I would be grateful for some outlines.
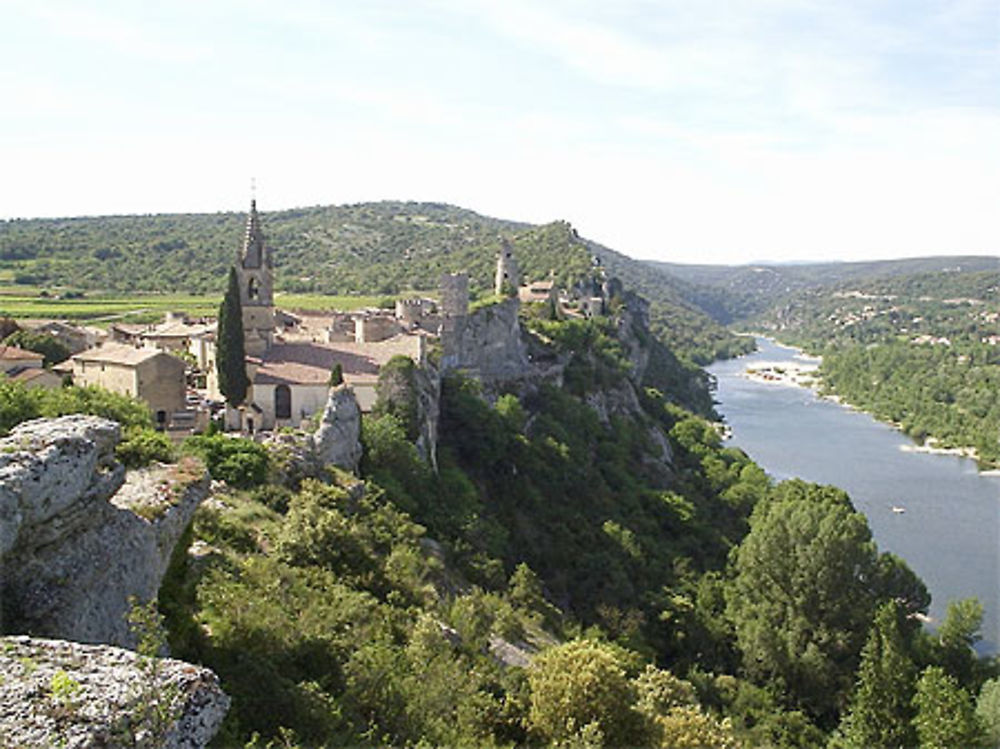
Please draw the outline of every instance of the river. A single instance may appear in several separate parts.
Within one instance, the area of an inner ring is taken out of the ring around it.
[[[864,414],[818,397],[807,388],[748,379],[744,370],[764,362],[803,362],[799,351],[758,338],[759,351],[749,356],[714,364],[709,370],[717,380],[717,409],[731,428],[730,443],[743,449],[776,480],[797,477],[814,482],[837,485],[848,492],[856,508],[865,514],[880,550],[888,550],[903,558],[927,585],[933,597],[930,613],[933,622],[941,622],[949,600],[976,596],[985,607],[979,653],[997,653],[1000,610],[1000,476],[980,474],[971,459],[912,451],[913,442],[899,431]]]

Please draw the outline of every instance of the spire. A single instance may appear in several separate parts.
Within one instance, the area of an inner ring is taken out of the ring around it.
[[[243,249],[241,256],[241,261],[244,268],[260,268],[265,261],[267,253],[266,253],[263,234],[260,227],[260,223],[256,207],[256,201],[253,197],[248,217]]]

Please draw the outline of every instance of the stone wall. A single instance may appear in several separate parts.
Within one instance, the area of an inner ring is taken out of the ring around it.
[[[515,298],[480,308],[458,321],[452,337],[447,343],[442,363],[444,369],[461,369],[487,383],[504,380],[516,380],[525,376],[531,368],[518,317],[519,303]]]

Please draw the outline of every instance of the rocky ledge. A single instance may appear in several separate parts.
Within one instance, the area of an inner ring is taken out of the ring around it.
[[[120,648],[14,636],[0,639],[0,747],[60,747],[79,749],[145,746],[172,749],[193,749],[204,747],[217,731],[229,707],[229,698],[223,693],[213,672],[173,659],[148,658]]]
[[[127,476],[113,454],[121,435],[118,424],[98,417],[78,415],[23,423],[0,441],[0,626],[6,632],[133,647],[136,643],[125,619],[133,600],[145,604],[156,595],[175,546],[196,509],[209,492],[208,474],[199,462],[192,460],[130,472]]]

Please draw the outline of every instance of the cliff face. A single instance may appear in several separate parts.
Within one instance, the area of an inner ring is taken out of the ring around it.
[[[515,298],[496,304],[478,309],[460,320],[446,348],[443,364],[444,369],[464,369],[485,383],[520,379],[531,368],[518,317],[519,303]]]
[[[230,701],[220,688],[217,677],[211,671],[171,659],[148,659],[121,648],[21,637],[0,638],[0,732],[0,745],[15,747],[61,747],[85,748],[142,746],[169,749],[195,749],[205,746],[221,725]]]
[[[77,415],[25,422],[0,441],[0,513],[4,539],[0,551],[0,626],[4,631],[131,647],[135,644],[125,619],[132,597],[143,603],[155,597],[175,545],[209,489],[208,475],[198,461],[150,468],[128,474],[114,459],[114,448],[120,437],[118,424],[98,417]]]

